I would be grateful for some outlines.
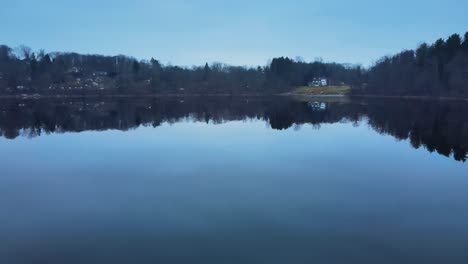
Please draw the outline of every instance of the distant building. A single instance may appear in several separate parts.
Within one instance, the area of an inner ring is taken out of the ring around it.
[[[325,78],[314,78],[310,83],[309,81],[308,86],[313,87],[327,86],[328,84],[328,80]]]
[[[327,104],[323,102],[309,102],[308,104],[309,108],[313,111],[325,111],[327,108]]]

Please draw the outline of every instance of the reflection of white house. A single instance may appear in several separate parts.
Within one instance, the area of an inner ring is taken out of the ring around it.
[[[314,78],[310,83],[309,81],[308,86],[313,87],[327,86],[328,84],[328,80],[325,78]]]
[[[308,105],[312,110],[313,111],[322,111],[326,110],[327,106],[326,103],[322,102],[309,102]]]

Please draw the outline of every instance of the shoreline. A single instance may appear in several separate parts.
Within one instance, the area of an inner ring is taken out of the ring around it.
[[[285,97],[306,98],[311,99],[315,98],[320,99],[331,99],[335,98],[340,99],[357,99],[364,98],[387,99],[399,99],[422,100],[429,100],[434,101],[438,100],[449,101],[468,101],[468,98],[449,97],[445,96],[438,97],[434,96],[403,96],[371,95],[354,95],[332,94],[303,94],[288,92],[287,93],[271,94],[261,94],[257,93],[253,94],[244,93],[238,94],[228,94],[224,93],[218,94],[144,94],[101,94],[79,95],[4,95],[0,95],[0,99],[19,99],[28,100],[50,99],[73,98],[159,98],[198,97],[268,97],[270,96]]]
[[[258,97],[273,96],[277,96],[277,94],[123,94],[119,95],[113,94],[92,94],[88,95],[26,95],[28,96],[20,95],[0,95],[0,99],[31,99],[35,100],[44,99],[50,99],[73,98],[158,98],[171,97],[175,98],[180,97]]]

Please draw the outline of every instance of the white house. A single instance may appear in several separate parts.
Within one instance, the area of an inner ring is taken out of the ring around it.
[[[309,81],[308,86],[313,87],[327,86],[328,84],[328,80],[325,78],[314,78],[310,83]]]
[[[325,111],[327,108],[327,104],[323,102],[309,102],[308,104],[309,108],[313,111]]]
[[[323,78],[320,80],[321,86],[327,86],[328,84],[328,83],[327,79]]]

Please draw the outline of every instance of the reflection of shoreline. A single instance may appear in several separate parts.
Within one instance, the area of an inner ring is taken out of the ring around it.
[[[308,99],[312,100],[317,99],[323,100],[330,99],[336,99],[333,101],[340,101],[343,99],[348,99],[342,101],[350,101],[353,99],[393,99],[402,100],[400,99],[409,100],[413,100],[436,101],[467,101],[468,103],[468,98],[450,97],[445,97],[423,96],[396,96],[374,95],[324,95],[308,95],[288,93],[284,95],[299,99]]]
[[[60,133],[90,131],[102,131],[113,129],[124,131],[142,126],[158,126],[165,122],[173,123],[182,122],[188,118],[202,122],[218,124],[230,121],[253,119],[266,121],[271,129],[282,130],[304,124],[318,125],[342,122],[358,122],[363,120],[378,133],[390,135],[399,140],[409,140],[414,148],[424,147],[431,152],[435,151],[445,156],[453,156],[456,160],[465,161],[468,148],[468,105],[465,101],[441,100],[406,100],[391,98],[310,97],[268,96],[165,96],[149,97],[143,96],[129,97],[119,96],[117,97],[60,97],[33,99],[0,99],[0,136],[11,139],[21,136],[36,137],[49,133]]]

